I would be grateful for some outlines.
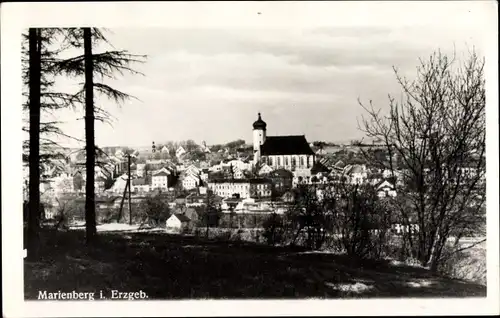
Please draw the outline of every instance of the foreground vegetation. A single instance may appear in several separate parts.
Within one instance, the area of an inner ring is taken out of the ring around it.
[[[37,299],[39,290],[70,292],[74,290],[81,292],[92,292],[110,294],[112,289],[127,292],[145,291],[150,299],[263,298],[302,298],[397,297],[442,297],[486,296],[486,287],[479,284],[440,277],[421,267],[413,267],[388,261],[358,260],[354,258],[336,254],[305,252],[302,248],[275,247],[245,242],[233,242],[195,237],[160,233],[100,233],[98,240],[93,247],[84,246],[85,237],[83,231],[58,232],[46,229],[41,236],[40,260],[33,262],[25,261],[25,299]]]

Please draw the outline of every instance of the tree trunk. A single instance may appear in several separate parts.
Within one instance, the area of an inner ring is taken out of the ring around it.
[[[28,219],[28,228],[27,257],[31,260],[36,259],[39,246],[40,212],[40,168],[39,164],[40,158],[40,114],[41,100],[40,96],[41,74],[41,55],[38,38],[40,30],[35,28],[29,28],[29,115],[30,119],[29,128],[29,192]]]
[[[437,228],[432,243],[430,252],[428,256],[428,261],[426,262],[426,266],[428,266],[431,271],[435,272],[437,269],[439,255],[437,255],[439,250],[438,244],[440,239],[440,230],[441,229]]]
[[[94,239],[96,235],[96,224],[94,180],[95,162],[94,112],[93,83],[93,65],[91,28],[84,28],[84,33],[85,77],[85,127],[86,149],[86,173],[87,177],[86,182],[86,200],[85,204],[86,236],[87,244],[90,244]]]

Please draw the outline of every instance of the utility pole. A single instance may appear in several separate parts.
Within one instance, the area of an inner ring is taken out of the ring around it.
[[[129,212],[129,224],[132,225],[132,213],[131,194],[131,156],[132,155],[128,154],[128,194]]]

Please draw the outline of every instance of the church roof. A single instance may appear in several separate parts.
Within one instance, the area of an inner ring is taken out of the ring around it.
[[[271,136],[267,137],[264,143],[261,147],[261,155],[267,156],[268,155],[313,155],[314,153],[311,149],[304,135],[293,135],[289,136]]]

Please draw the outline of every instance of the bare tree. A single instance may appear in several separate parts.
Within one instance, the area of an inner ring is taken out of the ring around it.
[[[293,203],[290,204],[285,214],[285,236],[291,238],[291,242],[294,246],[302,235],[305,239],[304,244],[308,249],[320,249],[326,239],[327,233],[331,232],[331,212],[328,206],[329,202],[318,196],[317,186],[299,185],[295,190]]]
[[[381,110],[375,108],[371,102],[367,106],[360,103],[368,115],[363,119],[359,127],[369,136],[383,141],[388,153],[388,160],[380,163],[403,181],[398,187],[399,195],[394,205],[398,210],[401,221],[407,224],[414,223],[418,224],[418,233],[411,233],[407,236],[411,255],[432,270],[437,270],[442,257],[442,252],[450,237],[454,237],[457,246],[460,238],[478,230],[484,222],[485,182],[485,99],[484,60],[472,51],[464,62],[459,62],[454,55],[450,57],[440,52],[433,53],[428,60],[420,60],[416,78],[410,81],[394,70],[402,91],[401,100],[389,95],[389,110],[387,114],[382,114]],[[399,160],[401,169],[396,169],[395,158]]]
[[[379,199],[373,186],[369,184],[351,184],[341,180],[327,190],[323,196],[325,202],[325,206],[331,212],[332,224],[331,234],[333,235],[333,240],[338,248],[350,255],[360,258],[380,258],[385,251],[387,245],[392,216],[389,209],[387,209],[383,201]]]

